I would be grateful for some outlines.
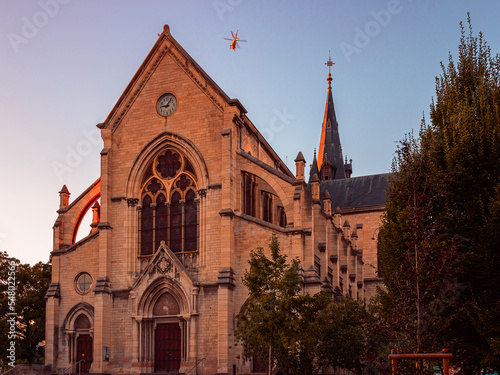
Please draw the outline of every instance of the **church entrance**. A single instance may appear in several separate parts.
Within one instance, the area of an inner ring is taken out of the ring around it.
[[[77,341],[76,350],[77,348],[77,366],[76,371],[80,373],[88,373],[93,360],[93,342],[92,338],[90,334],[82,334],[78,336]]]
[[[155,332],[155,372],[163,372],[178,371],[180,367],[181,357],[181,329],[178,323],[163,323],[161,324],[157,324]]]

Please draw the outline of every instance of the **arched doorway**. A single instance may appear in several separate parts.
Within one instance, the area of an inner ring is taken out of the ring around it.
[[[93,360],[93,307],[85,303],[81,303],[71,309],[66,318],[64,323],[67,342],[68,356],[68,362],[71,366],[72,371],[78,373],[89,373]]]
[[[190,351],[189,347],[193,324],[191,317],[196,311],[191,309],[190,300],[196,305],[196,291],[188,298],[182,283],[187,281],[183,279],[184,271],[180,262],[171,251],[162,249],[155,256],[154,262],[150,264],[149,275],[160,274],[143,292],[139,302],[136,316],[137,348],[138,361],[142,368],[142,372],[177,372],[182,371],[188,360]]]
[[[177,317],[180,313],[179,305],[175,298],[170,293],[166,292],[161,295],[156,302],[153,309],[153,315],[155,322],[155,336],[154,347],[155,345],[154,359],[155,371],[159,372],[162,371],[178,371],[181,365],[182,353],[182,330]]]
[[[89,373],[90,367],[93,361],[93,339],[89,332],[91,325],[89,320],[87,316],[83,314],[80,314],[75,321],[76,339],[76,371],[79,373]]]

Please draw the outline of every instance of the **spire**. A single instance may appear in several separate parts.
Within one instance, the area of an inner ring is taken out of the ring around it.
[[[316,175],[320,174],[319,173],[317,162],[316,153],[316,149],[314,149],[314,153],[313,160],[310,170],[309,177],[309,182],[311,181],[313,176]]]
[[[335,113],[331,83],[332,81],[331,72],[331,68],[334,64],[329,55],[329,59],[325,64],[329,67],[329,72],[327,80],[328,84],[327,98],[320,142],[317,159],[317,166],[322,180],[324,179],[321,172],[323,161],[328,160],[330,165],[333,167],[333,172],[327,179],[345,179],[344,164],[338,129],[338,124]]]

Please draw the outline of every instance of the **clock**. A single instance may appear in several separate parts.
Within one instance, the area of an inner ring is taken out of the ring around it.
[[[175,96],[171,94],[166,94],[161,97],[160,98],[157,103],[157,112],[162,116],[168,116],[173,113],[176,107],[177,103]]]

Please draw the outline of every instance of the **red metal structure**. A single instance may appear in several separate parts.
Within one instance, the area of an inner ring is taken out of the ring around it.
[[[449,375],[449,360],[453,357],[452,353],[448,353],[448,349],[444,349],[439,353],[428,353],[406,354],[396,354],[394,348],[389,356],[388,356],[392,363],[392,374],[395,375],[397,374],[397,366],[398,360],[403,359],[411,359],[415,360],[424,359],[443,359],[443,375]]]

